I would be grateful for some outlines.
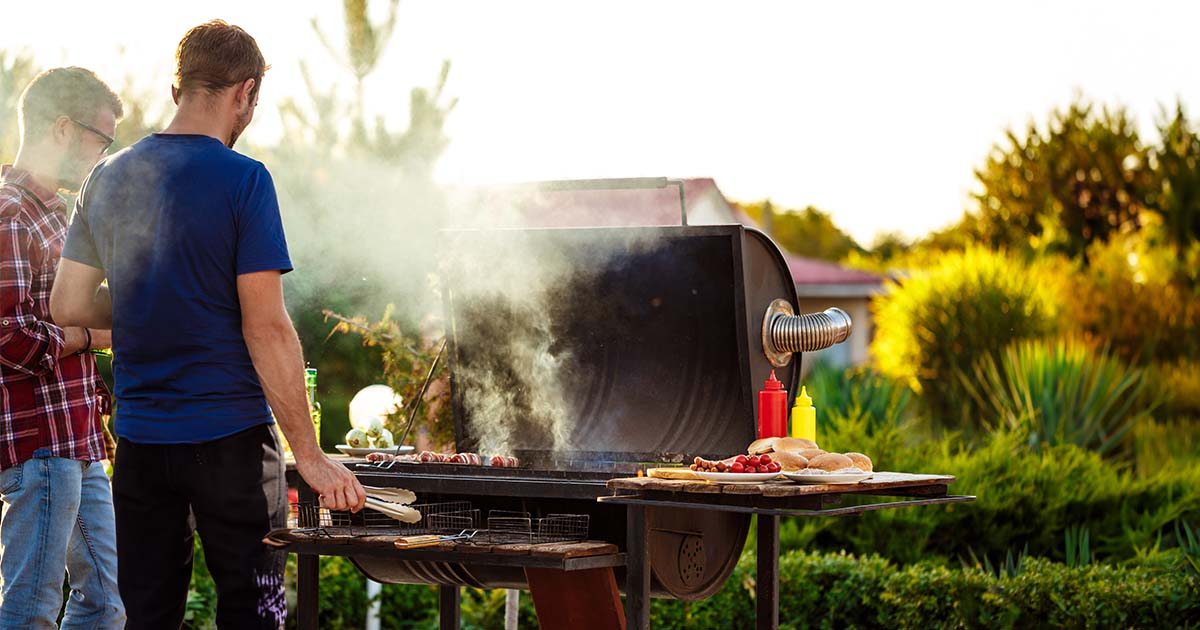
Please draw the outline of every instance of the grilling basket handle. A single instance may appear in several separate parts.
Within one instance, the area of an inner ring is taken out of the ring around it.
[[[763,318],[762,331],[762,344],[765,355],[773,366],[778,368],[787,366],[795,352],[809,352],[824,349],[846,340],[852,332],[852,322],[850,317],[843,309],[832,307],[818,313],[796,315],[790,303],[782,299],[776,299],[769,306]]]

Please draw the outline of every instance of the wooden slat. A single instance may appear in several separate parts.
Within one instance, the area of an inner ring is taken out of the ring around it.
[[[491,549],[492,553],[503,555],[529,555],[532,545],[528,544],[506,544],[502,545],[494,545]]]
[[[550,543],[534,545],[530,548],[530,553],[535,556],[569,558],[616,554],[618,549],[616,545],[599,541],[584,541],[586,542],[563,543]]]

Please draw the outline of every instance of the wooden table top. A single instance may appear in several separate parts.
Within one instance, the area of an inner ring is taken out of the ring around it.
[[[910,488],[918,492],[921,487],[945,486],[955,481],[954,476],[944,475],[900,473],[892,472],[875,472],[872,478],[853,484],[803,484],[785,480],[774,480],[758,483],[737,484],[713,482],[702,480],[682,480],[645,477],[618,478],[607,481],[607,488],[617,491],[693,493],[698,494],[755,495],[767,497],[792,497],[857,493],[868,494],[875,492],[896,490]]]

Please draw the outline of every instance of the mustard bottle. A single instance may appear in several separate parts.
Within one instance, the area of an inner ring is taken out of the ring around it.
[[[806,387],[802,387],[800,394],[796,396],[794,405],[791,411],[791,437],[800,438],[816,441],[816,411],[811,397],[807,394]]]

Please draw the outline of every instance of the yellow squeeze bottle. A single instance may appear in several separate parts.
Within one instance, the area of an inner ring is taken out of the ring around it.
[[[807,393],[806,388],[802,387],[802,391],[796,397],[794,406],[791,411],[791,437],[808,439],[815,442],[816,432],[816,412],[812,399]]]

